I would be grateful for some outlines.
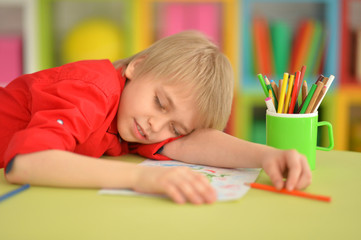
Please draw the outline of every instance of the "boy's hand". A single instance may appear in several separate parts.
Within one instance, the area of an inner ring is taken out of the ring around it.
[[[295,150],[285,150],[287,151],[280,150],[276,150],[276,154],[271,155],[262,161],[262,167],[266,173],[267,173],[275,187],[280,190],[285,187],[289,191],[296,189],[302,189],[307,187],[311,182],[311,171],[306,158],[304,155],[302,155]],[[284,182],[283,178],[286,178],[286,181]]]
[[[139,166],[139,171],[138,171],[135,183],[134,190],[138,192],[147,193],[164,194],[170,197],[175,202],[181,204],[188,202],[195,204],[213,203],[216,199],[216,192],[211,186],[208,180],[204,175],[197,173],[186,167],[155,167]]]

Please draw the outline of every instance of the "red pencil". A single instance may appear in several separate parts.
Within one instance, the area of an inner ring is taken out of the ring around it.
[[[330,202],[331,201],[331,197],[327,196],[317,195],[300,191],[297,190],[289,191],[285,189],[277,190],[275,187],[267,185],[256,183],[249,183],[246,185],[248,185],[253,188],[269,191],[275,192],[278,193],[291,195],[301,197],[307,198],[315,200]]]
[[[298,95],[300,91],[302,84],[306,69],[306,66],[303,65],[301,68],[301,74],[298,85],[298,90],[296,100],[296,105],[301,105],[299,104],[298,103]],[[295,112],[298,110],[296,109],[293,111]]]
[[[291,100],[288,113],[290,114],[294,113],[295,104],[298,96],[298,91],[299,87],[298,86],[300,83],[300,78],[301,72],[297,70],[294,82],[294,84],[292,92]]]

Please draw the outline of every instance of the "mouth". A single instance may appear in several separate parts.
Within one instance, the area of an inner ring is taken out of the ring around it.
[[[144,132],[144,131],[139,124],[135,121],[135,132],[138,137],[139,138],[143,140],[144,140],[148,137],[147,136]]]

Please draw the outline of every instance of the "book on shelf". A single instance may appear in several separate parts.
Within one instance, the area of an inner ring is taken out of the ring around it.
[[[291,28],[287,22],[281,21],[275,21],[271,23],[270,22],[271,35],[273,52],[274,54],[275,74],[278,76],[282,76],[285,70],[289,68],[289,63],[291,48],[292,33]]]
[[[361,29],[357,30],[356,29],[355,36],[355,50],[354,54],[355,54],[354,68],[356,80],[359,83],[361,83]]]
[[[221,46],[222,42],[221,41],[221,25],[222,19],[220,6],[215,3],[210,3],[204,2],[206,3],[198,3],[193,5],[196,5],[192,8],[196,11],[193,15],[196,19],[190,20],[197,22],[197,29],[201,30],[204,33],[211,38],[214,42],[220,46]]]
[[[299,70],[304,65],[308,66],[305,75],[306,79],[323,71],[326,44],[326,40],[324,27],[320,21],[313,19],[308,19],[302,20],[294,30],[291,27],[286,21],[281,20],[270,22],[263,18],[258,17],[252,20],[252,39],[253,51],[252,60],[254,73],[261,73],[267,75],[281,77],[286,70],[293,73]]]
[[[308,53],[309,55],[310,47],[312,42],[312,38],[314,34],[315,28],[315,26],[312,20],[305,20],[300,23],[299,29],[296,33],[294,41],[292,54],[291,61],[291,72],[295,72],[299,69],[304,65],[306,64]],[[306,66],[310,67],[312,66],[308,65]]]
[[[185,24],[184,16],[185,18],[184,8],[184,4],[180,3],[167,3],[162,7],[161,12],[164,14],[160,14],[159,17],[161,18],[160,23],[163,25],[160,28],[159,38],[164,38],[164,37],[172,35],[182,31],[186,29]]]
[[[0,87],[4,87],[11,81],[22,74],[22,40],[21,36],[15,35],[0,35],[0,71],[1,75],[0,82]]]
[[[312,73],[316,72],[319,67],[320,62],[316,61],[318,60],[318,55],[323,53],[320,50],[322,38],[322,26],[320,22],[318,21],[313,21],[314,29],[313,28],[313,33],[311,37],[311,42],[308,51],[307,50],[305,65],[311,68],[310,69],[310,70],[305,72],[305,77],[309,77]]]
[[[320,39],[319,47],[317,50],[317,55],[315,61],[315,63],[312,70],[313,75],[316,76],[322,74],[323,72],[325,62],[326,50],[326,35],[323,29],[322,32]]]
[[[266,75],[270,75],[274,72],[273,53],[272,48],[270,31],[268,23],[266,19],[262,18],[254,18],[252,22],[252,34],[253,50],[254,54],[253,59],[254,67],[256,74],[261,72]]]
[[[222,23],[221,9],[219,5],[215,3],[196,3],[192,4],[175,2],[169,2],[161,5],[160,13],[163,13],[159,15],[160,20],[159,21],[159,39],[185,30],[198,30],[204,33],[212,40],[219,45],[221,44],[221,21]]]

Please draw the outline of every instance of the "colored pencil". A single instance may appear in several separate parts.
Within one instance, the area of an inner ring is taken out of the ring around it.
[[[315,84],[313,84],[305,100],[300,107],[301,109],[299,113],[301,114],[305,113],[308,106],[317,87],[317,85]]]
[[[272,93],[272,97],[274,104],[277,109],[278,105],[278,99],[277,101],[276,95],[273,88],[272,87],[270,83],[268,86],[267,84],[267,87],[269,91],[270,92]]]
[[[301,83],[303,82],[305,73],[306,71],[306,66],[303,65],[301,68],[300,72],[301,72],[298,89],[298,93],[299,92],[301,87]]]
[[[316,82],[316,85],[320,80],[322,82],[324,80],[324,76],[321,74],[318,78]]]
[[[274,102],[273,95],[271,89],[269,89],[269,96],[272,100],[273,106],[275,103]]]
[[[283,79],[280,79],[278,83],[278,96],[280,97],[281,96],[281,92],[283,81]]]
[[[314,106],[319,95],[321,91],[324,86],[324,83],[323,82],[319,82],[315,85],[317,85],[317,87],[310,101],[309,105],[308,105],[305,113],[311,113]]]
[[[276,83],[272,80],[271,81],[271,87],[273,88],[273,92],[276,100],[277,99],[278,100],[279,99],[278,92],[278,88]]]
[[[266,85],[270,85],[270,82],[266,75],[265,74],[264,78]]]
[[[318,104],[316,106],[314,111],[312,112],[316,112],[318,109],[322,101],[330,87],[335,77],[333,76],[335,75],[330,75],[330,76],[326,81],[327,83],[325,84],[326,88],[326,90],[324,94],[321,98],[319,102],[318,100]]]
[[[298,86],[301,73],[302,72],[298,71],[297,70],[295,78],[294,83],[292,94],[291,100],[288,113],[292,114],[293,112],[294,114],[294,110],[296,102],[298,95]]]
[[[289,75],[288,73],[284,73],[283,80],[281,81],[280,79],[280,81],[282,84],[282,86],[280,86],[281,90],[280,89],[279,102],[277,112],[278,113],[283,113],[283,109],[285,97],[286,90],[288,83],[287,85]]]
[[[276,111],[276,110],[272,101],[272,97],[267,97],[265,100],[268,112],[269,111],[275,113]]]
[[[303,103],[307,95],[308,89],[307,83],[304,79],[302,87],[302,101]]]
[[[294,75],[292,75],[294,74],[290,75],[290,79],[289,81],[287,93],[285,101],[284,111],[282,112],[287,113],[288,113],[289,104],[292,91],[293,87],[294,79]]]
[[[327,88],[328,87],[324,86],[321,91],[311,112],[315,112],[316,109],[319,105],[324,96],[326,92]]]
[[[275,187],[267,185],[256,183],[247,183],[245,184],[249,186],[252,188],[269,191],[277,193],[285,194],[295,196],[312,199],[315,200],[323,201],[327,202],[331,202],[331,197],[327,196],[313,194],[300,191],[296,190],[289,191],[285,189],[277,190]]]
[[[259,74],[257,75],[260,83],[261,83],[262,89],[263,89],[266,96],[267,97],[268,97],[268,93],[266,85],[264,80],[262,74]]]
[[[29,188],[30,186],[29,184],[25,184],[18,188],[5,194],[0,196],[0,202],[5,200],[25,190]]]
[[[322,81],[325,85],[326,85],[329,79],[328,77],[324,77]]]
[[[300,71],[301,73],[298,84],[297,96],[296,97],[296,102],[295,106],[297,106],[298,102],[298,95],[300,91],[302,84],[303,80],[306,70],[306,66],[302,66]],[[294,112],[296,112],[297,107],[296,109],[295,107]]]
[[[275,98],[275,94],[273,88],[272,89],[271,85],[267,85],[267,87],[269,91],[269,96],[272,97],[272,100],[276,109],[278,108],[278,102],[276,96]]]

